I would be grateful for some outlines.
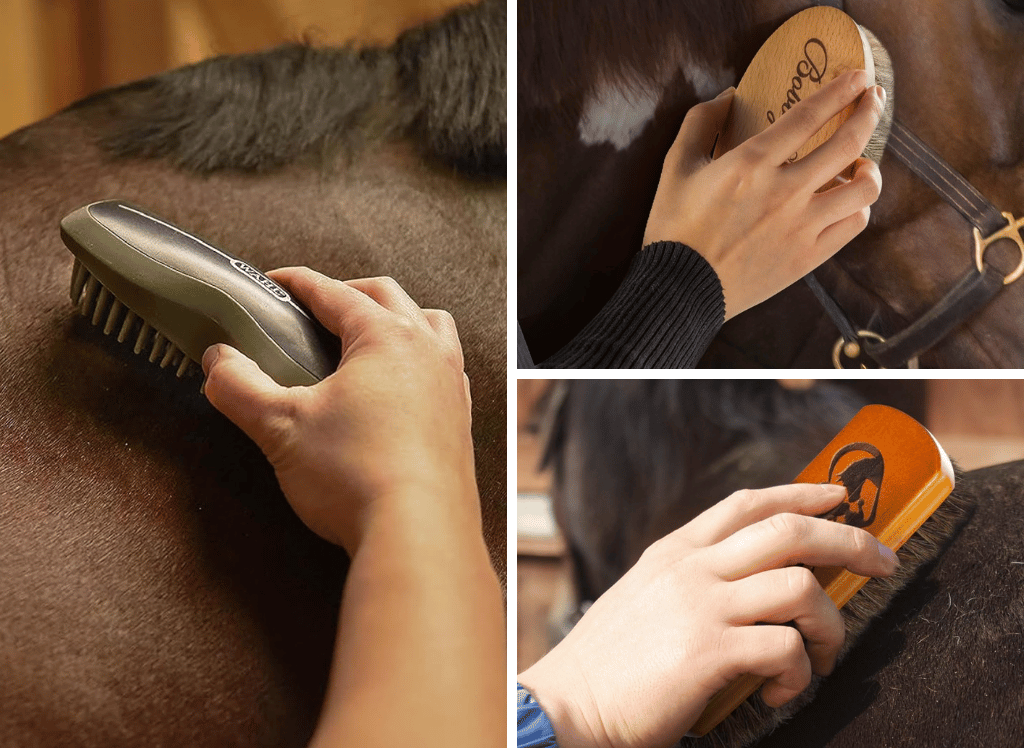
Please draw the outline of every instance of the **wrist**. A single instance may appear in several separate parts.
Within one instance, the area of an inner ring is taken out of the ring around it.
[[[579,689],[551,672],[564,670],[559,664],[549,668],[545,658],[519,675],[518,681],[531,695],[543,711],[551,725],[559,748],[612,748],[611,742],[600,726],[600,718],[589,718],[587,714],[594,705],[594,699],[587,689]]]

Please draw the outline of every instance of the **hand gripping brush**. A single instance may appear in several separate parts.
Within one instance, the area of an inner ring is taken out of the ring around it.
[[[794,483],[830,483],[846,486],[848,498],[822,517],[838,522],[864,528],[884,545],[899,551],[902,561],[936,555],[937,544],[961,518],[962,508],[950,495],[956,482],[952,462],[930,432],[915,420],[897,410],[881,405],[866,405],[795,479]],[[752,742],[755,725],[769,725],[765,705],[746,701],[763,685],[765,678],[745,674],[715,694],[687,737],[709,736],[703,741],[685,741],[686,745],[730,746]],[[910,563],[898,569],[892,580],[874,580],[871,587],[868,579],[841,568],[817,567],[812,570],[820,585],[838,608],[858,608],[857,619],[869,619],[885,608],[895,589],[908,581],[916,571]],[[856,626],[844,615],[848,629],[848,647],[867,624]]]
[[[134,339],[134,353],[149,351],[148,361],[176,367],[178,378],[186,374],[211,344],[228,343],[252,359],[280,385],[312,385],[335,371],[340,357],[340,343],[284,290],[251,265],[139,208],[117,200],[105,200],[79,208],[61,220],[61,238],[75,256],[70,289],[71,301],[109,336],[116,331],[118,343]]]

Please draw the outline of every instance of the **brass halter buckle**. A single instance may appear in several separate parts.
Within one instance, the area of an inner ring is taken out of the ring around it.
[[[983,259],[986,249],[993,243],[1001,239],[1007,239],[1015,242],[1021,254],[1021,261],[1013,271],[1004,278],[1003,285],[1008,285],[1019,279],[1024,273],[1024,241],[1021,236],[1021,230],[1024,226],[1024,218],[1017,220],[1010,212],[1002,212],[1003,216],[1007,219],[1008,225],[986,237],[982,237],[980,231],[976,226],[973,230],[975,246],[975,260],[978,271],[983,273]]]
[[[883,344],[887,340],[879,334],[869,330],[857,330],[857,340],[845,341],[843,337],[839,338],[833,348],[832,361],[835,369],[846,369],[842,361],[842,355],[852,360],[860,357],[863,351],[860,340],[869,339]],[[919,358],[916,356],[907,361],[906,369],[919,369]],[[868,369],[865,365],[861,363],[860,369]]]

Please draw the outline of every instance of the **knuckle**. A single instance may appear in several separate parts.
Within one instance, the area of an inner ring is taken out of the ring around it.
[[[821,589],[812,571],[808,568],[795,566],[786,569],[786,582],[791,596],[796,600],[805,604],[816,600]]]
[[[378,285],[383,289],[391,291],[400,291],[401,287],[397,281],[391,276],[381,276],[375,279]]]
[[[684,123],[693,123],[698,121],[705,117],[709,112],[710,107],[708,102],[703,102],[694,105],[688,109],[684,117]]]
[[[882,187],[882,183],[880,171],[877,165],[873,162],[869,162],[869,164],[862,167],[865,173],[865,190],[866,196],[870,204],[876,202],[880,196]]]
[[[844,160],[852,162],[861,155],[864,145],[863,139],[857,131],[853,130],[849,130],[840,136],[839,144],[839,152]]]
[[[800,516],[789,513],[782,513],[769,518],[768,523],[770,530],[792,544],[797,544],[806,536],[807,532],[806,524]]]
[[[863,207],[857,214],[857,221],[858,231],[861,231],[867,227],[870,219],[871,211],[870,207]]]
[[[267,410],[261,425],[261,446],[271,464],[279,467],[291,452],[296,438],[296,424],[299,418],[297,405],[291,400],[282,398],[274,402]]]
[[[765,160],[765,155],[764,150],[759,142],[751,140],[737,150],[737,159],[740,167],[746,171],[751,171]]]
[[[848,540],[849,546],[853,554],[859,557],[871,554],[877,554],[877,541],[866,531],[859,528],[850,527],[848,530]]]
[[[802,131],[817,131],[819,118],[822,107],[818,102],[812,101],[807,101],[805,106],[795,106],[786,116],[792,118],[791,123],[795,130]]]
[[[735,505],[737,511],[746,513],[756,509],[759,503],[757,492],[750,489],[742,489],[733,493],[730,498],[731,502]]]
[[[806,657],[805,647],[803,637],[797,629],[788,626],[780,628],[778,647],[785,660],[791,664],[801,664]]]

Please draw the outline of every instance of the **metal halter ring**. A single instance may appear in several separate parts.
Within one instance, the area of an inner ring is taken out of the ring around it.
[[[863,339],[869,339],[882,344],[887,340],[879,334],[869,330],[857,330],[858,340],[845,341],[841,336],[834,346],[832,354],[832,361],[835,369],[845,369],[840,356],[844,355],[850,359],[855,359],[860,357],[862,353],[862,347],[859,341]],[[907,361],[907,369],[919,369],[919,358],[915,356]],[[861,364],[861,369],[868,369],[865,365]]]
[[[1012,283],[1024,275],[1024,244],[1020,232],[1024,225],[1024,218],[1017,220],[1010,212],[1002,212],[1003,216],[1008,220],[1008,225],[986,237],[982,237],[977,226],[973,230],[975,245],[975,260],[978,271],[983,273],[983,258],[985,250],[994,242],[1001,239],[1008,239],[1016,243],[1021,253],[1021,260],[1017,267],[1008,275],[1004,279],[1003,284],[1007,285]]]

